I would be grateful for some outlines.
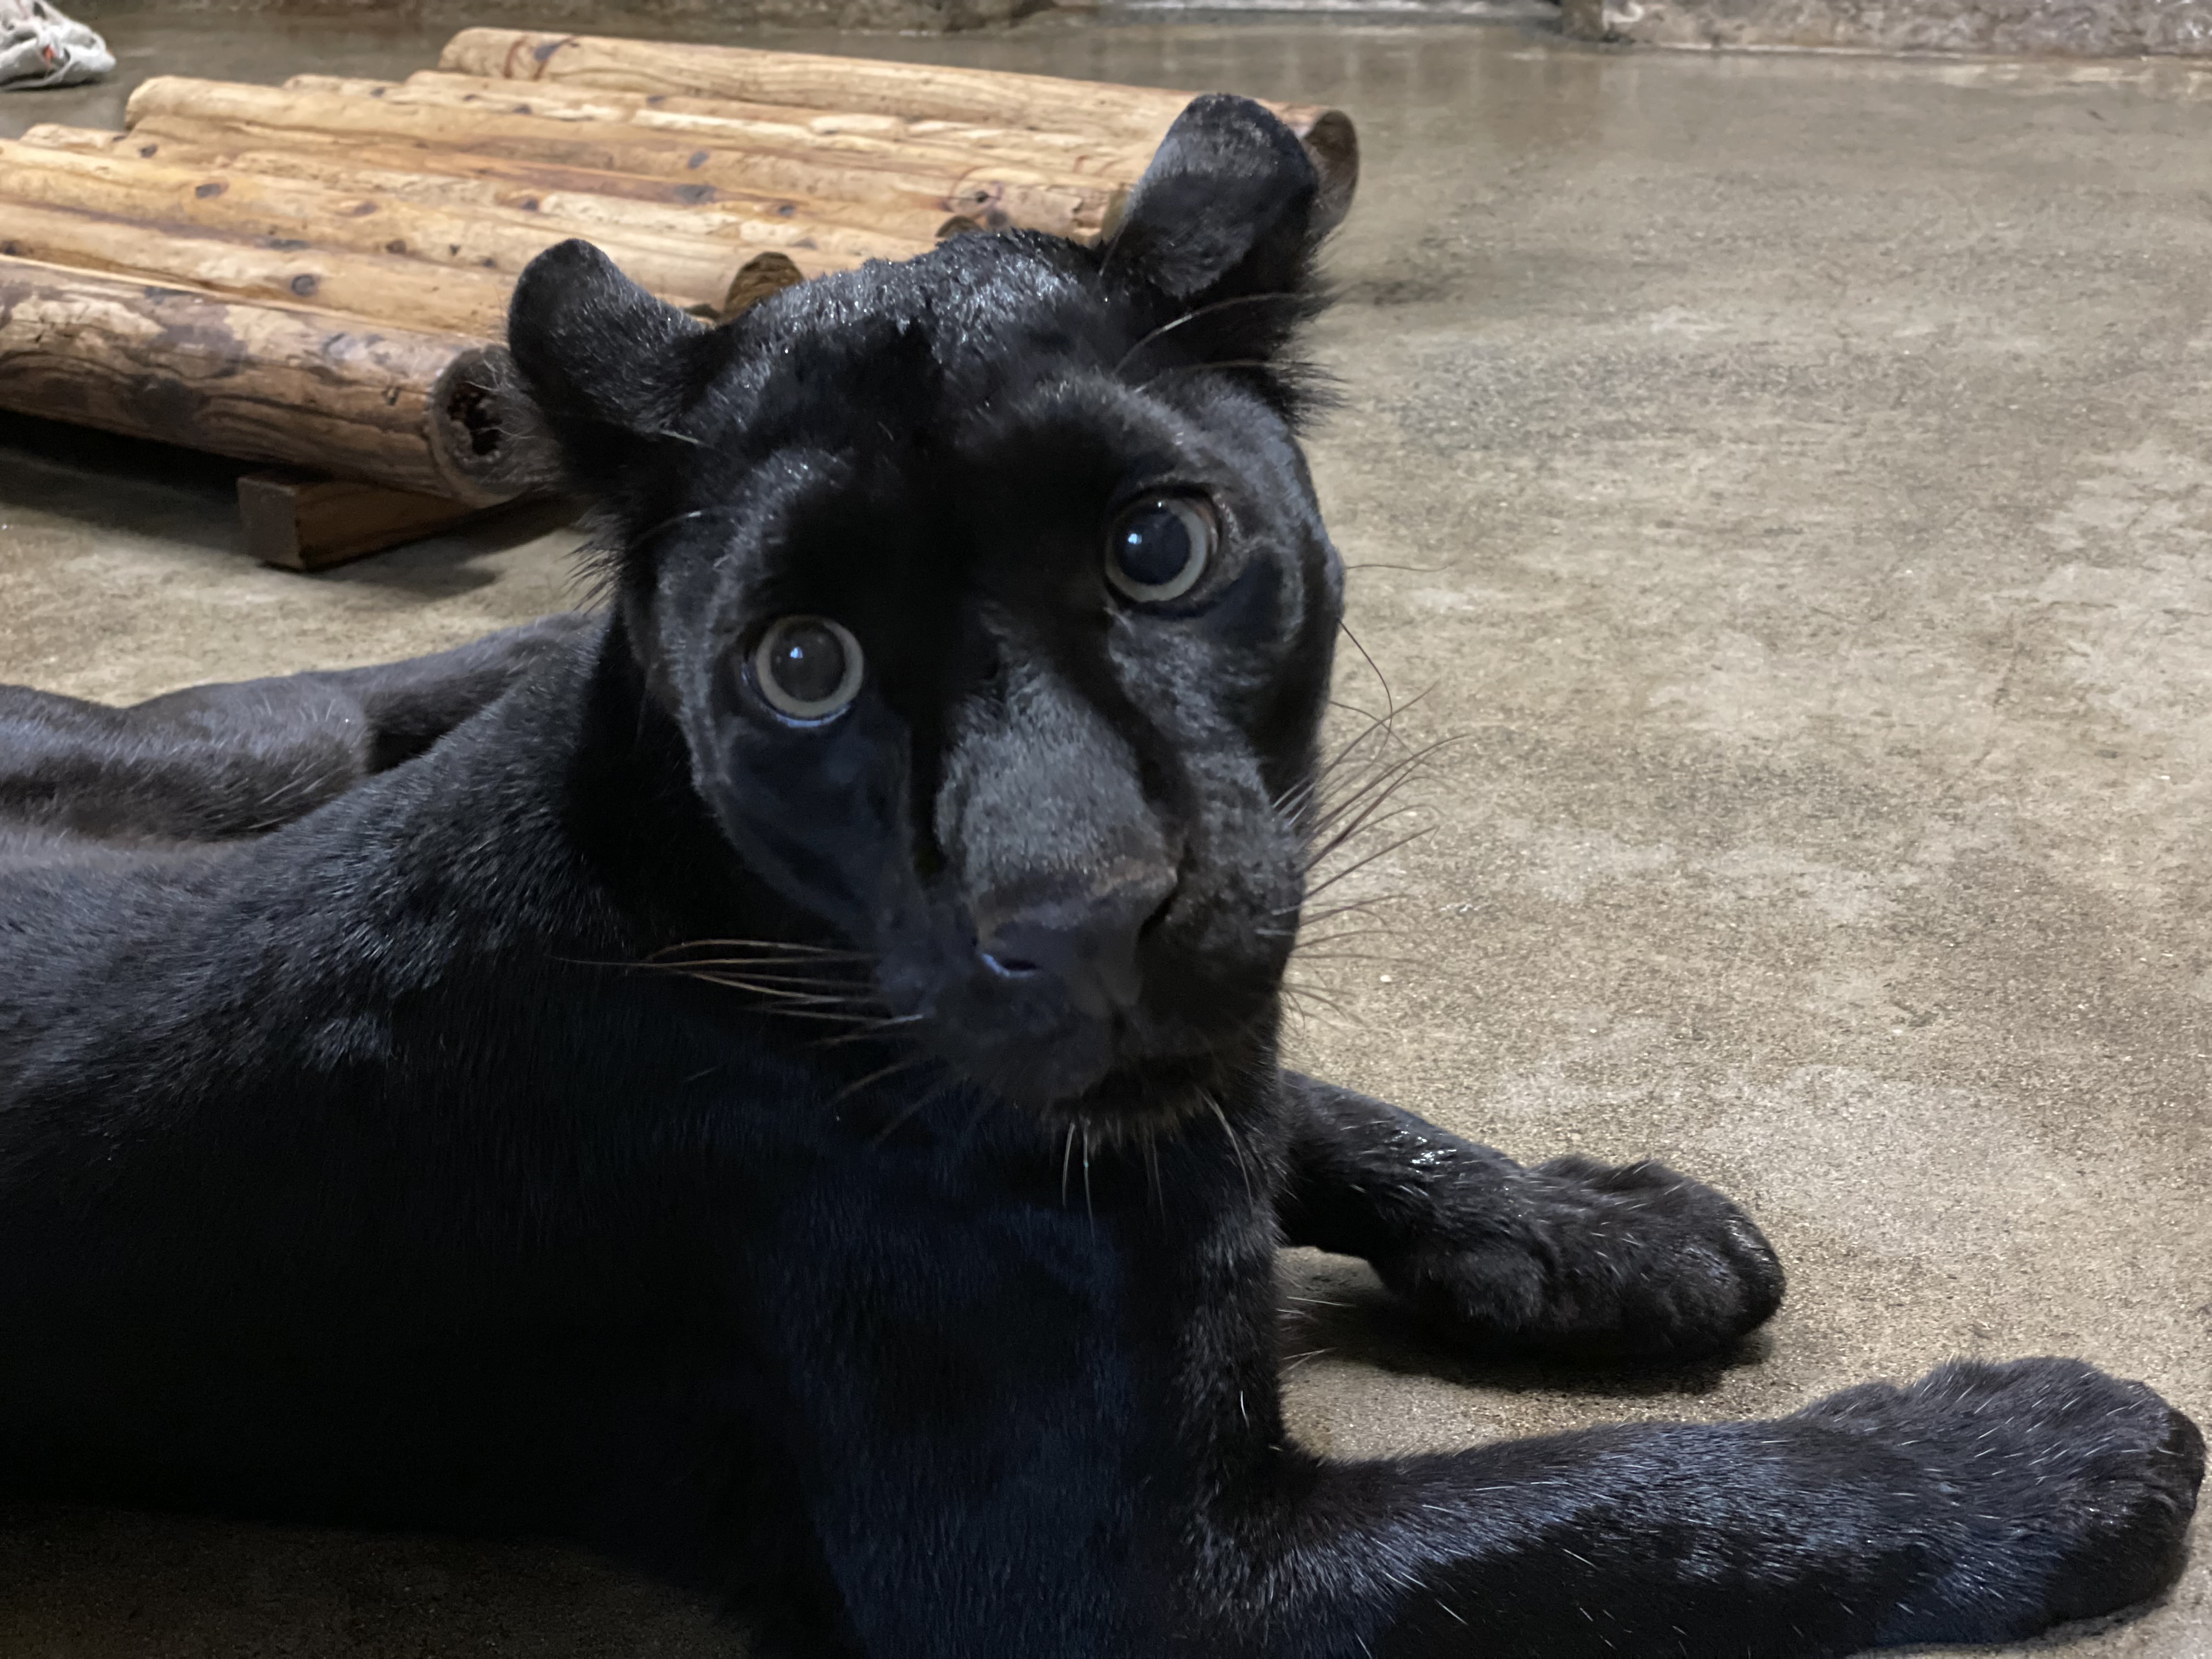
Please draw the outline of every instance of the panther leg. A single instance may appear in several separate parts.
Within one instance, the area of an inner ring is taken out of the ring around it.
[[[1651,1162],[1615,1167],[1571,1157],[1528,1169],[1446,1132],[1399,1108],[1288,1072],[1282,1080],[1291,1129],[1288,1173],[1277,1207],[1288,1242],[1366,1258],[1390,1288],[1455,1341],[1486,1352],[1549,1352],[1595,1358],[1687,1358],[1724,1347],[1770,1317],[1783,1297],[1784,1273],[1763,1236],[1738,1207],[1712,1189]]]
[[[122,709],[19,687],[0,687],[0,829],[40,839],[83,839],[124,843],[213,841],[261,833],[302,816],[372,775],[412,757],[502,692],[528,666],[589,626],[582,617],[558,616],[503,631],[448,651],[388,665],[186,688]]]
[[[1644,1423],[1370,1464],[1318,1464],[1287,1482],[1294,1505],[1270,1574],[1258,1577],[1273,1632],[1268,1659],[1480,1659],[1506,1654],[1556,1659],[1826,1659],[1890,1646],[2011,1642],[2145,1601],[2176,1578],[2205,1462],[2198,1431],[2148,1389],[2071,1360],[2040,1358],[2000,1364],[1956,1363],[1902,1389],[1880,1383],[1848,1390],[1776,1421],[1700,1425]]]

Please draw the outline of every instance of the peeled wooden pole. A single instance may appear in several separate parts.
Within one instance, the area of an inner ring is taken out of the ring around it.
[[[830,111],[871,112],[987,126],[1092,131],[1154,147],[1194,94],[998,71],[744,48],[483,27],[457,33],[441,53],[439,68],[447,72],[641,94],[672,94]],[[1348,209],[1358,179],[1357,131],[1344,112],[1319,106],[1269,103],[1268,106],[1302,139],[1322,175],[1322,212],[1331,223]]]
[[[178,282],[249,301],[301,305],[487,339],[501,337],[513,278],[491,271],[441,267],[393,256],[362,254],[313,246],[301,239],[270,239],[270,245],[180,225],[48,207],[16,200],[0,203],[0,254],[157,282]]]
[[[729,148],[684,136],[653,134],[626,124],[519,116],[166,76],[142,83],[130,100],[128,115],[133,129],[151,118],[177,118],[327,137],[320,142],[355,143],[364,137],[394,138],[523,159],[678,179],[759,191],[781,191],[896,204],[967,217],[986,224],[1017,224],[1070,235],[1095,234],[1109,221],[1121,191],[1096,180],[1066,182],[1033,170],[809,150]]]
[[[474,341],[304,309],[263,305],[0,256],[0,407],[254,461],[283,463],[477,505],[496,505],[546,481],[551,468],[537,424],[503,352]]]
[[[74,153],[0,141],[0,201],[29,203],[263,238],[305,240],[318,247],[392,255],[515,276],[535,255],[577,232],[563,224],[506,210],[480,208],[463,213],[386,194],[364,194],[222,170],[186,168],[155,159]],[[724,316],[750,250],[705,240],[629,232],[592,237],[634,281],[676,303]],[[851,265],[855,259],[793,253],[801,276]]]
[[[277,143],[294,135],[274,132],[251,135],[219,125],[149,117],[132,132],[121,133],[54,125],[33,126],[20,142],[38,148],[162,161],[176,167],[325,185],[335,189],[386,194],[465,211],[490,207],[577,226],[576,234],[597,236],[602,228],[707,238],[747,246],[871,258],[902,258],[927,248],[946,222],[943,214],[889,210],[872,215],[860,204],[822,204],[798,198],[738,198],[714,187],[398,144],[331,145]],[[901,229],[872,229],[844,222],[850,216],[876,217]]]
[[[438,68],[447,72],[528,82],[549,82],[634,93],[678,93],[752,103],[957,121],[981,125],[1111,133],[1138,142],[1155,142],[1194,94],[990,70],[818,54],[489,27],[471,27],[458,33],[441,52]]]
[[[911,122],[878,115],[817,115],[796,109],[661,94],[642,94],[425,71],[398,82],[312,74],[294,76],[284,82],[285,90],[380,99],[391,103],[481,110],[490,113],[531,114],[551,119],[622,122],[658,135],[685,135],[742,149],[755,145],[927,160],[941,165],[972,165],[980,157],[1062,175],[1128,184],[1142,174],[1152,149],[1110,137]]]
[[[970,152],[1036,155],[1041,163],[1053,160],[1080,173],[1098,171],[1106,163],[1141,172],[1156,146],[1142,140],[1086,131],[988,125],[873,112],[827,111],[675,93],[634,92],[558,82],[518,82],[510,79],[427,70],[411,73],[403,83],[410,88],[535,100],[543,107],[563,109],[570,100],[645,112],[655,121],[673,125],[688,117],[749,120],[801,127],[818,142],[852,136],[954,146]]]

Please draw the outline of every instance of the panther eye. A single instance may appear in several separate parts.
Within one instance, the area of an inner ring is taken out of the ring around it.
[[[864,659],[860,643],[851,632],[837,622],[823,617],[798,616],[781,618],[769,627],[751,653],[752,678],[760,694],[775,712],[792,721],[812,723],[826,720],[842,712],[856,698],[863,679]]]
[[[1127,598],[1141,603],[1176,599],[1194,587],[1206,571],[1218,539],[1218,522],[1211,505],[1197,496],[1167,496],[1145,501],[1123,513],[1110,531],[1104,568],[1110,584]]]

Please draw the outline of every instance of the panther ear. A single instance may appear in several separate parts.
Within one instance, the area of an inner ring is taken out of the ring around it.
[[[1262,106],[1238,96],[1214,94],[1196,98],[1179,114],[1133,192],[1104,254],[1107,270],[1139,278],[1187,310],[1240,296],[1302,293],[1313,247],[1326,228],[1318,211],[1321,179],[1310,155],[1290,130]]]
[[[607,494],[639,452],[679,416],[697,383],[706,331],[702,323],[640,289],[592,244],[573,239],[547,249],[530,261],[517,282],[508,312],[508,343],[517,367],[557,442],[565,470],[576,483],[596,494]]]

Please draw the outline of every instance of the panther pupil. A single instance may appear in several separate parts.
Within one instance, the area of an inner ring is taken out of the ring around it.
[[[1173,582],[1189,563],[1192,553],[1190,533],[1179,515],[1163,506],[1147,509],[1128,523],[1121,539],[1119,560],[1122,572],[1132,584],[1147,587],[1164,586]]]
[[[844,680],[847,666],[843,643],[821,622],[809,621],[787,625],[777,641],[770,662],[770,671],[778,685],[794,702],[811,704],[826,702],[834,697]]]

